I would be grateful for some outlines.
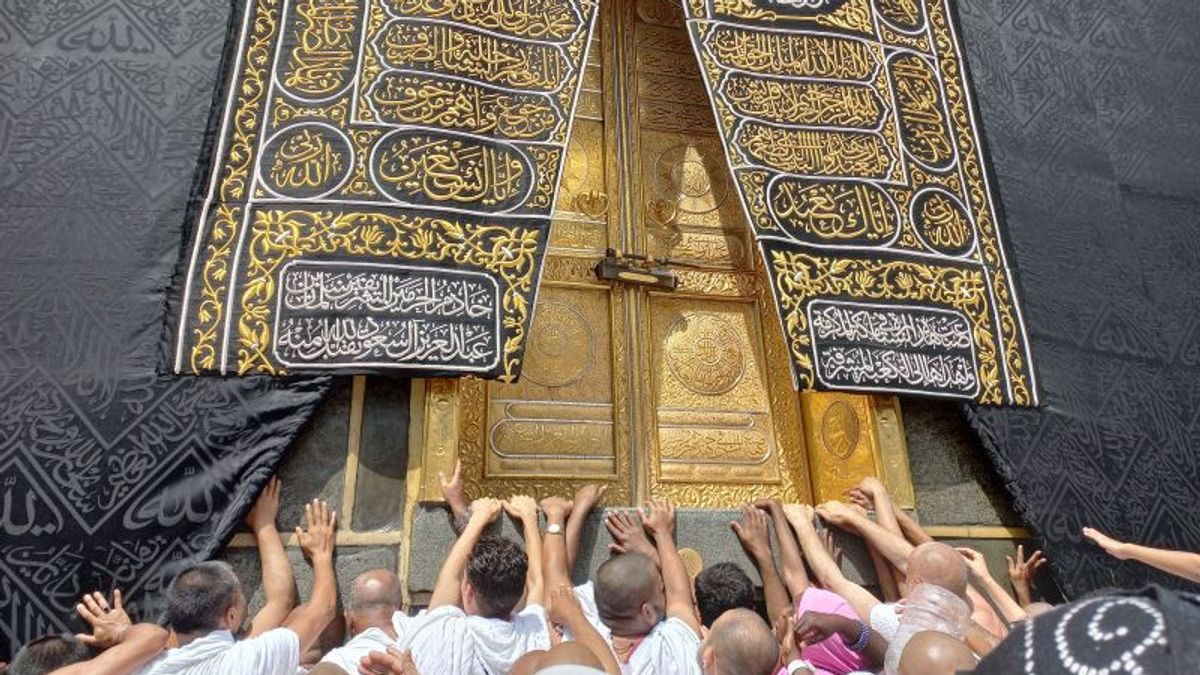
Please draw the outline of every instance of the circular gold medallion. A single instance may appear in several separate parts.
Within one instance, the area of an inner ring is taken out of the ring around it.
[[[824,446],[831,454],[840,459],[845,459],[852,455],[858,445],[860,430],[857,414],[853,407],[844,401],[836,401],[825,410],[821,423],[821,436]]]

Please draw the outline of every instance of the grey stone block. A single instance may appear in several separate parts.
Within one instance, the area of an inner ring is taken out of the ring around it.
[[[976,435],[967,423],[961,408],[961,404],[924,398],[904,397],[901,402],[913,483],[916,495],[917,510],[923,523],[942,525],[995,525],[1020,526],[1021,522],[1011,507],[1011,501]]]
[[[728,561],[738,565],[757,583],[757,573],[730,528],[730,523],[740,515],[734,510],[679,509],[677,516],[677,539],[679,547],[693,549],[700,553],[705,566]],[[448,510],[440,504],[419,505],[414,517],[412,550],[410,554],[408,586],[411,593],[419,595],[431,592],[442,562],[455,539]],[[602,522],[603,512],[597,511],[590,514],[583,531],[579,555],[572,576],[575,583],[582,583],[594,577],[596,571],[610,556],[608,546],[612,541]],[[849,579],[867,586],[876,586],[874,571],[869,555],[862,541],[835,528],[835,542],[843,549],[843,569]],[[521,534],[508,518],[502,518],[494,530],[502,535],[519,540]]]
[[[347,596],[353,579],[361,572],[371,569],[384,568],[392,570],[398,570],[398,548],[393,546],[362,546],[358,547],[338,547],[336,555],[336,566],[339,590],[339,602]],[[241,580],[251,616],[266,603],[262,590],[260,563],[256,548],[231,548],[226,550],[222,558],[232,566]],[[310,597],[313,583],[312,569],[298,549],[288,548],[287,552],[296,581],[300,602],[304,602]]]

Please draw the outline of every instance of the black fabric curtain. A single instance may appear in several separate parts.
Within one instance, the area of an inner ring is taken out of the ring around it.
[[[1200,5],[1192,0],[961,0],[959,7],[969,65],[1006,216],[1008,238],[1017,267],[1044,407],[1037,410],[967,407],[967,413],[1028,525],[1044,540],[1055,577],[1069,596],[1106,586],[1137,586],[1150,576],[1173,585],[1183,585],[1134,562],[1117,563],[1080,536],[1086,524],[1121,538],[1157,546],[1200,551],[1200,326]]]
[[[250,501],[326,389],[325,380],[210,379],[162,377],[156,374],[165,299],[180,252],[192,178],[198,166],[225,43],[229,0],[121,0],[117,2],[20,0],[0,3],[0,609],[0,661],[31,637],[72,630],[73,606],[85,590],[122,588],[143,617],[153,617],[152,599],[183,560],[210,556],[233,533]]]

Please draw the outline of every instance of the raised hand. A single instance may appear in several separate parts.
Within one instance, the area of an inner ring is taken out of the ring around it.
[[[495,521],[504,509],[504,503],[497,499],[484,497],[476,499],[471,503],[470,510],[471,514],[470,518],[470,522],[475,523],[487,524]]]
[[[297,527],[295,531],[300,547],[305,555],[315,562],[319,559],[332,559],[335,542],[335,531],[336,513],[328,508],[328,504],[323,500],[316,499],[305,505],[305,529]]]
[[[1047,561],[1040,550],[1036,551],[1026,559],[1024,553],[1023,545],[1018,545],[1015,559],[1011,556],[1006,556],[1009,578],[1015,584],[1022,581],[1028,584],[1037,572]]]
[[[272,477],[266,484],[246,518],[246,523],[252,530],[257,531],[264,528],[275,528],[279,506],[281,482],[276,478]]]
[[[741,523],[734,521],[729,524],[746,552],[758,561],[769,560],[772,555],[768,527],[767,516],[760,510],[749,504],[745,504],[741,508],[742,518]]]
[[[602,501],[608,489],[608,485],[588,484],[578,488],[574,497],[574,505],[581,509],[584,515]]]
[[[821,518],[841,527],[846,525],[852,521],[856,513],[852,507],[839,501],[833,500],[824,503],[819,506],[816,511]]]
[[[769,514],[774,518],[783,514],[783,510],[781,502],[777,498],[771,497],[766,498],[759,498],[750,503],[755,507]]]
[[[1122,542],[1116,540],[1090,527],[1085,527],[1082,531],[1083,535],[1102,548],[1107,553],[1115,558],[1123,560],[1128,558],[1128,545]]]
[[[643,511],[643,523],[646,529],[656,537],[661,536],[673,537],[675,529],[676,517],[675,506],[667,500],[654,498],[649,501]]]
[[[614,541],[608,548],[615,554],[623,554],[629,552],[635,552],[646,556],[653,560],[657,559],[657,551],[654,545],[648,538],[639,511],[612,511],[605,515],[605,526]]]
[[[540,505],[541,510],[546,516],[548,521],[552,521],[556,520],[560,522],[565,521],[574,508],[574,502],[563,497],[559,496],[552,496],[541,500]]]
[[[85,594],[76,608],[78,615],[93,628],[91,635],[79,634],[75,636],[78,641],[95,648],[103,650],[120,643],[126,632],[132,625],[132,621],[124,609],[122,594],[119,589],[114,591],[111,605],[102,593],[96,592]]]
[[[389,647],[386,652],[374,651],[361,658],[359,669],[360,675],[419,675],[410,651],[401,651],[394,647]]]
[[[525,495],[515,495],[508,500],[502,503],[503,508],[510,516],[524,523],[536,523],[538,516],[538,504],[532,497]]]
[[[807,504],[787,504],[782,507],[786,518],[790,522],[797,528],[799,524],[804,523],[809,527],[814,527],[814,510],[812,506]]]
[[[965,547],[959,547],[955,549],[963,556],[966,561],[968,567],[975,576],[982,579],[990,577],[990,572],[987,565],[986,559],[982,553],[976,550]]]
[[[1015,559],[1011,555],[1006,557],[1008,575],[1018,602],[1024,606],[1032,603],[1032,580],[1037,571],[1045,564],[1046,560],[1040,550],[1036,551],[1026,559],[1024,553],[1023,545],[1018,545]]]
[[[451,478],[447,479],[444,472],[438,471],[440,489],[444,500],[448,503],[455,514],[465,513],[468,507],[468,503],[465,493],[464,481],[462,475],[462,463],[460,459],[456,463],[454,472]]]

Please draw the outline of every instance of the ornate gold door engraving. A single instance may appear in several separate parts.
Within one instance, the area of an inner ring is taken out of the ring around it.
[[[438,409],[445,411],[447,390],[456,397],[457,445],[470,491],[477,494],[566,492],[587,481],[610,485],[608,504],[636,503],[651,495],[663,495],[690,506],[726,507],[768,493],[793,501],[814,497],[803,426],[800,401],[791,383],[788,355],[762,269],[740,207],[678,7],[667,0],[604,3],[574,125],[521,380],[516,384],[438,381]],[[661,261],[676,273],[680,285],[674,293],[599,281],[592,270],[608,249]],[[867,435],[844,415],[829,436],[848,458]],[[451,468],[445,454],[427,455],[424,475]],[[437,498],[436,481],[425,480],[420,498]],[[859,422],[869,425],[870,410]],[[812,478],[823,484],[819,468]]]

